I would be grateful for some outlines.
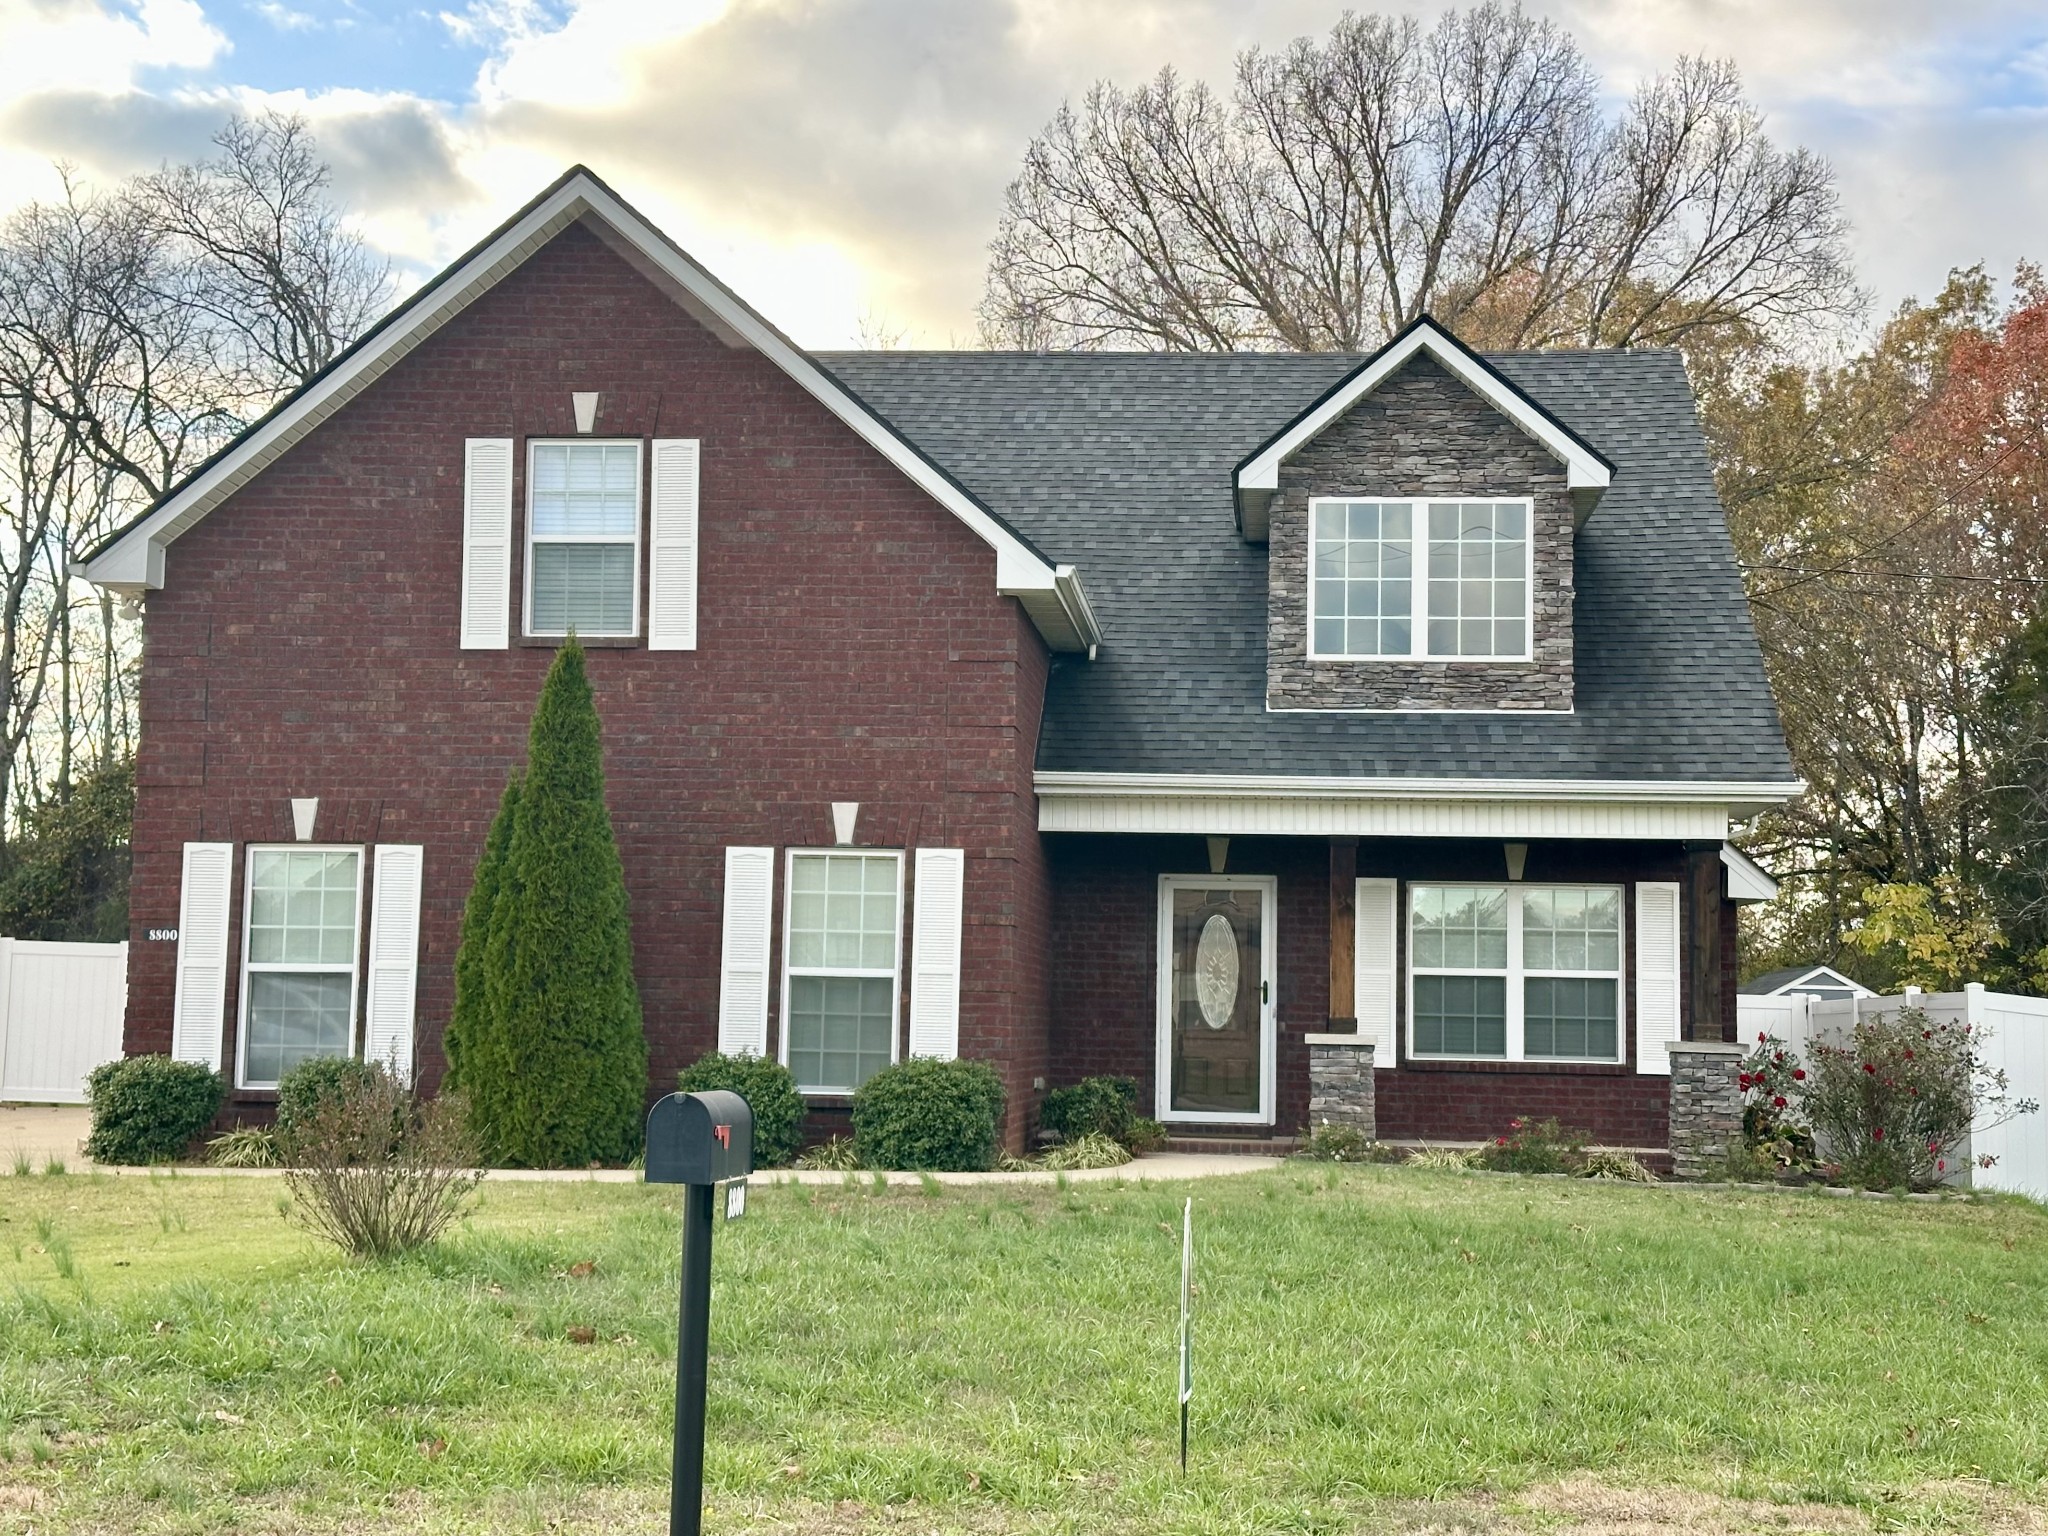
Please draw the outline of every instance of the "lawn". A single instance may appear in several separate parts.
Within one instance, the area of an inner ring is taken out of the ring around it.
[[[718,1239],[709,1462],[713,1530],[1053,1532],[1654,1529],[2042,1529],[2048,1488],[2048,1213],[2017,1201],[1929,1204],[1303,1165],[1268,1174],[1178,1186],[761,1188]],[[462,1233],[424,1257],[385,1267],[354,1266],[313,1244],[287,1219],[278,1179],[70,1176],[0,1181],[0,1531],[656,1531],[665,1508],[679,1191],[607,1184],[489,1184]],[[1172,1385],[1182,1195],[1195,1197],[1200,1281],[1194,1464],[1178,1475]]]

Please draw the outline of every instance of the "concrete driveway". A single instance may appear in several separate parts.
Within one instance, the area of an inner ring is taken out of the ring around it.
[[[87,1162],[81,1149],[90,1129],[90,1112],[84,1105],[0,1105],[0,1173],[13,1173],[19,1158],[26,1154],[36,1172],[41,1172],[52,1157],[74,1170]]]

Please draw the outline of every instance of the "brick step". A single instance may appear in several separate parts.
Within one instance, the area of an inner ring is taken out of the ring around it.
[[[1299,1139],[1291,1136],[1255,1137],[1214,1137],[1172,1136],[1166,1141],[1165,1150],[1177,1153],[1204,1154],[1286,1156],[1298,1149]]]

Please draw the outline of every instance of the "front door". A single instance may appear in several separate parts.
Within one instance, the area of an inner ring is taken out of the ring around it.
[[[1162,876],[1160,896],[1158,1087],[1156,1114],[1163,1122],[1272,1123],[1274,1116],[1274,1047],[1273,924],[1276,882],[1270,876]]]

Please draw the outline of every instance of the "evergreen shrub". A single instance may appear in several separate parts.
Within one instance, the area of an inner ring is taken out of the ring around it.
[[[225,1098],[226,1084],[218,1073],[202,1065],[159,1055],[128,1057],[102,1064],[90,1073],[86,1083],[92,1126],[86,1146],[87,1155],[101,1163],[135,1165],[178,1159],[211,1124]]]
[[[1000,1150],[1000,1130],[1006,1095],[1002,1080],[993,1067],[979,1061],[914,1058],[880,1070],[855,1093],[852,1115],[855,1145],[863,1168],[935,1171],[986,1171],[995,1167]]]
[[[454,1083],[468,1098],[468,1128],[488,1161],[511,1166],[566,1167],[627,1163],[640,1152],[646,1091],[646,1047],[633,968],[626,884],[604,797],[601,732],[582,649],[572,636],[557,652],[535,707],[524,774],[506,796],[473,889],[459,961]],[[493,863],[491,842],[503,848]]]
[[[805,1104],[790,1070],[777,1061],[755,1055],[712,1052],[687,1067],[679,1074],[678,1090],[685,1093],[724,1090],[738,1094],[748,1105],[753,1117],[753,1148],[756,1167],[787,1167],[801,1148]]]
[[[1135,1120],[1138,1086],[1132,1078],[1117,1076],[1097,1076],[1048,1092],[1041,1103],[1040,1120],[1042,1128],[1056,1133],[1063,1142],[1075,1142],[1089,1136],[1106,1136],[1126,1146]]]

